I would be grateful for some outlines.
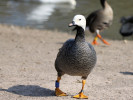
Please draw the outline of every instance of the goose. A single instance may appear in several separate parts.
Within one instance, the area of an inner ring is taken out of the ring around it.
[[[48,3],[55,3],[53,4],[58,3],[68,3],[74,6],[76,5],[76,0],[22,0],[28,2],[34,1],[33,2]],[[20,0],[16,0],[14,1],[18,1]]]
[[[34,8],[31,12],[27,14],[27,20],[33,21],[39,23],[39,24],[43,24],[45,22],[43,21],[48,21],[49,17],[52,15],[55,10],[56,6],[55,4],[42,4]]]
[[[101,35],[100,36],[100,32],[102,32],[102,31],[110,26],[111,26],[113,18],[113,11],[111,7],[106,0],[100,0],[102,7],[102,9],[92,12],[86,19],[86,25],[90,32],[92,33],[96,33],[96,37],[94,39],[92,43],[94,45],[98,45],[97,40],[99,37],[102,41],[102,42],[106,44],[107,45],[109,45],[109,43],[103,39]]]
[[[42,26],[43,23],[44,24],[44,22],[47,22],[57,9],[61,14],[66,14],[70,12],[74,9],[72,5],[66,4],[61,4],[63,5],[58,4],[50,3],[52,4],[45,3],[47,4],[42,3],[44,4],[39,4],[35,7],[29,12],[27,13],[26,17],[27,21],[31,21],[40,25],[39,27]],[[43,28],[46,26],[44,25],[43,24]]]
[[[74,5],[76,5],[76,0],[39,0],[40,2],[45,3],[68,3]]]
[[[126,17],[122,17],[120,21],[122,25],[120,29],[120,33],[122,36],[126,44],[126,42],[125,37],[133,35],[133,16],[130,16]]]
[[[65,42],[61,48],[60,48],[55,61],[55,68],[57,72],[57,79],[55,83],[55,95],[58,96],[67,96],[67,94],[60,90],[59,85],[61,78],[64,74],[67,74],[73,76],[81,76],[83,80],[82,81],[82,88],[78,95],[73,96],[73,98],[80,98],[78,99],[84,98],[88,98],[88,96],[84,95],[83,91],[86,80],[88,76],[94,67],[95,66],[97,57],[96,58],[96,53],[92,45],[89,43],[85,41],[85,33],[84,33],[86,25],[86,20],[84,16],[82,15],[75,15],[73,19],[72,23],[69,24],[70,27],[75,26],[77,31],[77,33],[75,39],[70,39]]]

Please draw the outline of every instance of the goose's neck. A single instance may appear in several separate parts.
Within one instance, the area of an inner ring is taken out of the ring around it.
[[[85,42],[85,36],[84,29],[81,27],[76,26],[78,27],[75,29],[77,29],[77,33],[75,39],[76,42]]]
[[[110,6],[106,0],[100,0],[101,2],[101,6],[102,4],[103,9],[110,7]]]

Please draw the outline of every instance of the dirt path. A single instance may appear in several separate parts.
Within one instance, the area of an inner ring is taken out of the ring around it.
[[[66,34],[68,33],[63,33],[56,31],[38,30],[34,29],[22,28],[12,26],[0,25],[0,100],[60,100],[64,99],[65,100],[69,100],[74,99],[70,97],[76,94],[80,91],[81,87],[81,77],[76,77],[65,75],[62,78],[61,85],[61,89],[70,96],[64,97],[58,97],[54,96],[54,91],[55,87],[54,86],[57,75],[56,71],[54,67],[54,63],[58,50],[61,46],[63,42],[70,38],[74,38],[74,35]],[[97,65],[89,76],[86,83],[84,93],[89,96],[89,100],[133,100],[133,41],[128,41],[128,43],[124,45],[123,41],[119,41],[107,40],[113,45],[109,46],[106,46],[102,44],[99,46],[95,46],[98,58]],[[92,36],[86,38],[87,41],[92,41]]]

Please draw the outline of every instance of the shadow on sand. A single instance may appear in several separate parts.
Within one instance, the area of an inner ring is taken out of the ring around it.
[[[125,75],[133,75],[133,72],[119,72]]]
[[[18,86],[14,86],[7,89],[0,89],[0,91],[5,91],[16,94],[26,96],[31,96],[38,97],[42,96],[42,97],[46,96],[46,97],[50,96],[54,96],[54,91],[49,89],[40,87],[41,86],[31,85],[16,85]]]

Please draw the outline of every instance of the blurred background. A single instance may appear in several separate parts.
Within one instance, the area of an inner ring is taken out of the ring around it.
[[[57,1],[62,1],[60,0],[54,0],[55,2],[41,2],[44,0],[0,0],[0,23],[3,24],[15,25],[27,27],[28,26],[32,28],[42,29],[55,30],[66,32],[70,33],[70,29],[68,28],[68,24],[70,23],[72,19],[75,14],[82,14],[86,16],[86,17],[92,12],[96,10],[101,8],[100,0],[76,0],[76,5],[68,2],[56,2]],[[107,0],[108,2],[112,7],[114,11],[114,18],[112,26],[107,30],[106,30],[101,34],[105,37],[111,39],[122,39],[121,35],[119,34],[120,24],[120,18],[123,16],[133,16],[133,0]]]

